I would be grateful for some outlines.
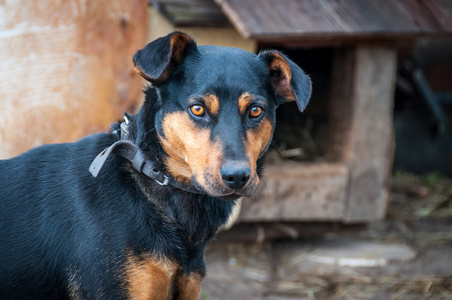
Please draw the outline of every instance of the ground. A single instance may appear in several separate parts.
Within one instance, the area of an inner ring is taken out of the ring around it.
[[[209,246],[206,256],[208,274],[203,283],[201,299],[242,300],[264,299],[268,300],[319,299],[452,299],[452,180],[443,179],[434,174],[419,176],[399,173],[393,176],[389,209],[385,220],[368,225],[360,230],[331,232],[292,240],[249,242],[225,242],[220,238]]]

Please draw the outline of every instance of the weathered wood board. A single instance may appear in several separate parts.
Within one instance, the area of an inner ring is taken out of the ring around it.
[[[198,45],[211,45],[232,47],[239,48],[252,52],[256,52],[257,48],[257,42],[254,40],[249,40],[245,39],[236,31],[232,28],[214,28],[192,27],[175,27],[158,11],[152,7],[149,10],[150,21],[149,24],[149,33],[148,40],[150,41],[176,30],[182,31],[188,34],[193,38],[194,38]]]
[[[275,165],[268,165],[265,170],[264,180],[260,190],[255,197],[242,200],[242,210],[238,222],[293,221],[342,221],[346,208],[346,199],[348,191],[348,168],[342,164],[305,164],[293,162],[285,162]]]
[[[408,37],[438,34],[452,34],[452,1],[446,0],[377,0],[345,0],[341,1],[331,0],[282,0],[278,1],[270,0],[261,0],[257,6],[255,0],[215,0],[234,26],[243,36],[264,41],[286,41],[294,39],[301,40],[335,38],[343,39],[352,38],[364,39],[375,38],[396,39],[402,37]]]

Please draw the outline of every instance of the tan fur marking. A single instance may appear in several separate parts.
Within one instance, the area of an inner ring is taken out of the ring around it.
[[[136,64],[134,67],[135,72],[136,72],[141,76],[147,80],[151,80],[151,78],[150,78],[142,72],[142,71]],[[135,64],[135,61],[134,62]]]
[[[247,91],[239,96],[238,103],[239,111],[242,116],[246,111],[249,106],[249,105],[252,100],[252,97]]]
[[[169,299],[172,294],[172,280],[178,268],[176,264],[164,259],[160,260],[151,256],[139,257],[131,255],[128,259],[126,270],[126,281],[130,298],[136,300],[162,300]]]
[[[251,173],[250,175],[252,179],[256,174],[256,163],[258,159],[264,150],[270,140],[272,133],[273,127],[268,119],[263,119],[259,126],[256,128],[249,130],[246,135],[247,137],[247,142],[245,146],[251,169]],[[257,180],[256,185],[260,184]]]
[[[179,295],[178,299],[183,300],[194,300],[198,299],[201,291],[201,283],[202,279],[200,275],[196,273],[191,273],[190,276],[181,276],[178,280],[177,284],[178,284]]]
[[[174,59],[177,63],[181,63],[183,57],[183,53],[185,49],[186,44],[190,42],[191,40],[192,39],[188,36],[183,34],[178,33],[174,33],[171,37],[171,45],[172,59]]]
[[[218,98],[217,96],[212,94],[208,94],[208,95],[203,96],[204,101],[210,114],[214,115],[218,115],[220,107],[220,103]]]
[[[290,82],[292,77],[290,67],[286,60],[282,56],[275,52],[273,52],[273,59],[270,64],[269,69],[274,71],[278,70],[282,72],[284,76],[284,81],[286,82],[281,82],[280,78],[272,81],[275,91],[283,97],[288,101],[295,101],[295,98],[291,90],[290,86]]]
[[[165,151],[168,155],[166,165],[170,174],[180,181],[189,181],[191,176],[194,175],[198,183],[209,192],[208,184],[212,181],[220,181],[218,172],[212,172],[208,170],[219,170],[222,157],[222,148],[219,142],[210,140],[210,131],[207,129],[200,129],[190,118],[186,112],[175,112],[165,116],[163,120],[162,125],[165,137],[158,136]],[[214,176],[207,181],[207,177]]]

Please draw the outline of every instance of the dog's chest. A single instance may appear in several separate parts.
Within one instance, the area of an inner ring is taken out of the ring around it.
[[[169,300],[176,299],[185,300],[198,299],[200,292],[202,278],[199,274],[194,272],[188,273],[184,272],[181,266],[174,262],[164,258],[158,258],[145,255],[147,256],[135,257],[131,256],[128,260],[125,275],[125,283],[128,296],[132,299],[140,300],[143,299]]]

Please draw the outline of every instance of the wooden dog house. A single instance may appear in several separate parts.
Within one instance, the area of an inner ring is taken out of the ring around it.
[[[214,2],[206,0],[162,0],[154,2],[150,19],[151,39],[175,29],[180,29],[194,36],[200,42],[240,47],[253,51],[263,44],[267,47],[285,47],[297,49],[333,47],[328,104],[326,110],[329,118],[326,150],[329,160],[322,162],[303,162],[283,161],[276,164],[269,164],[266,169],[263,190],[257,197],[242,202],[241,222],[268,222],[283,221],[365,223],[383,218],[388,204],[388,191],[394,146],[392,125],[393,103],[397,64],[397,49],[399,45],[409,43],[418,38],[429,36],[444,36],[452,33],[452,2],[447,0],[398,0],[394,1],[352,0],[339,1],[327,0],[259,0],[218,0]],[[314,84],[314,97],[316,92],[316,81]]]
[[[32,1],[8,2],[0,13],[1,42],[3,46],[0,50],[1,63],[0,140],[0,158],[11,157],[40,144],[73,141],[87,134],[108,129],[109,122],[121,116],[124,110],[132,112],[141,102],[142,79],[132,71],[131,55],[149,41],[178,29],[192,35],[199,44],[212,44],[242,48],[254,52],[263,47],[285,48],[295,53],[321,53],[327,48],[331,54],[328,85],[322,88],[315,79],[313,99],[305,114],[294,117],[303,119],[315,110],[322,110],[327,117],[325,160],[299,162],[284,160],[267,165],[263,189],[256,198],[244,200],[240,218],[242,222],[271,222],[282,221],[364,223],[383,218],[388,202],[388,182],[393,152],[392,111],[398,46],[422,37],[444,36],[452,34],[452,0],[345,0],[341,1],[327,0],[146,0],[98,2],[44,0],[37,5]],[[325,102],[317,101],[322,92],[329,99]],[[147,14],[147,2],[152,3]],[[300,140],[304,139],[300,128]]]

